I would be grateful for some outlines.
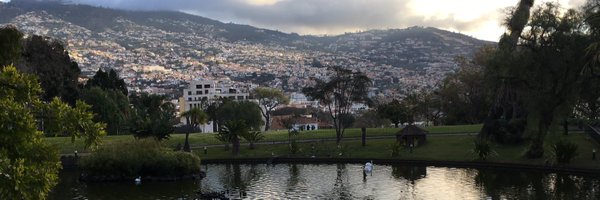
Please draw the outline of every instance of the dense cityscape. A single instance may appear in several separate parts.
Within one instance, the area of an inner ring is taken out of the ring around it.
[[[339,36],[321,37],[304,36],[287,43],[279,42],[260,42],[241,40],[232,41],[216,34],[227,31],[216,26],[195,22],[191,16],[189,20],[178,20],[155,18],[146,19],[152,23],[164,24],[194,31],[190,34],[159,28],[134,22],[126,18],[117,18],[112,21],[115,25],[102,31],[94,31],[70,22],[67,17],[57,17],[45,11],[31,11],[15,17],[7,22],[30,34],[37,34],[59,39],[67,45],[71,57],[79,64],[83,75],[90,77],[100,68],[104,69],[115,68],[125,80],[130,90],[177,96],[189,81],[196,79],[230,80],[235,81],[250,82],[291,92],[299,92],[301,88],[311,82],[310,78],[322,78],[328,76],[322,66],[343,66],[351,69],[363,71],[374,80],[373,94],[388,97],[403,95],[409,91],[434,88],[439,81],[448,73],[457,69],[456,57],[460,56],[467,57],[478,48],[489,43],[458,34],[432,28],[413,27],[408,29],[378,30],[344,34]],[[264,29],[252,29],[258,33]]]

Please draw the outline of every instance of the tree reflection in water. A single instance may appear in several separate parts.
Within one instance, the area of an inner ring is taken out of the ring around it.
[[[351,193],[349,187],[349,181],[348,172],[346,166],[346,164],[336,164],[336,176],[332,193],[332,198],[335,199],[350,199],[351,197]]]
[[[291,192],[296,190],[298,185],[301,181],[303,181],[300,176],[300,172],[298,168],[298,164],[290,164],[289,167],[289,172],[290,176],[287,182],[287,192]]]
[[[492,199],[583,199],[600,199],[600,193],[595,192],[600,190],[600,184],[597,179],[588,179],[581,177],[576,177],[571,175],[557,174],[549,174],[540,172],[507,170],[492,170],[480,169],[475,179],[476,184],[484,189],[485,193]]]
[[[225,168],[220,175],[220,180],[224,187],[231,195],[235,197],[237,196],[242,197],[246,196],[246,192],[248,188],[248,186],[252,184],[252,182],[257,181],[265,172],[259,169],[256,164],[248,165],[241,166],[240,164],[225,164]],[[243,166],[246,171],[241,170]]]
[[[396,165],[392,165],[392,176],[397,179],[405,179],[411,182],[411,184],[414,184],[414,181],[420,179],[425,178],[427,174],[427,167],[423,166],[416,166]]]

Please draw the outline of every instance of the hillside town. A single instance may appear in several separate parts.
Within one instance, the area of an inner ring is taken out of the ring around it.
[[[325,66],[341,66],[365,72],[373,81],[372,94],[392,98],[404,95],[408,91],[432,88],[448,73],[456,69],[455,57],[460,56],[467,56],[485,42],[474,43],[472,38],[436,29],[416,27],[400,30],[378,30],[346,34],[331,38],[334,42],[322,43],[305,38],[296,40],[291,44],[272,43],[266,44],[243,40],[231,41],[217,35],[224,30],[211,25],[197,23],[190,20],[182,21],[159,19],[147,19],[153,23],[164,24],[194,30],[194,34],[182,34],[177,32],[140,24],[125,18],[117,18],[114,22],[118,25],[100,32],[88,29],[42,11],[36,11],[17,16],[9,23],[29,34],[43,35],[59,39],[65,43],[72,58],[78,63],[83,75],[90,77],[99,69],[115,69],[125,80],[131,91],[141,91],[158,94],[168,94],[175,98],[181,97],[181,91],[190,81],[202,79],[245,82],[275,88],[279,88],[287,92],[299,92],[303,86],[310,84],[313,78],[327,78]],[[421,32],[431,33],[433,39],[428,40],[417,36]]]

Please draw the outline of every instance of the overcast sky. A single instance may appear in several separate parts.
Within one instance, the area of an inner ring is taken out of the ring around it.
[[[278,30],[285,32],[295,32],[301,34],[337,34],[372,29],[403,28],[414,26],[430,26],[459,32],[485,40],[496,41],[504,31],[500,24],[507,7],[516,5],[519,0],[71,0],[71,2],[117,8],[139,10],[176,10],[198,15],[226,22],[231,22]],[[557,1],[568,7],[578,7],[586,0],[536,0],[537,4],[548,1]]]

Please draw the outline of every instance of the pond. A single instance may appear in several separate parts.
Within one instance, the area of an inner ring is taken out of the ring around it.
[[[78,181],[78,171],[63,171],[60,175],[60,182],[48,199],[190,199],[199,198],[198,191],[206,193],[213,192],[224,193],[233,199],[600,199],[600,176],[583,176],[515,170],[496,170],[394,165],[375,165],[372,173],[365,174],[360,164],[280,164],[273,165],[261,164],[251,165],[243,164],[211,164],[202,166],[208,176],[200,181],[158,182],[146,182],[136,185],[134,181],[113,183],[82,183]]]

